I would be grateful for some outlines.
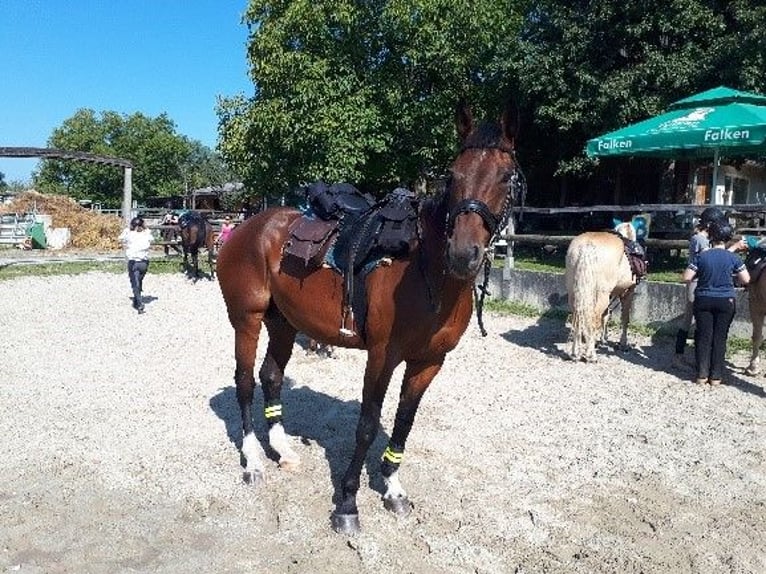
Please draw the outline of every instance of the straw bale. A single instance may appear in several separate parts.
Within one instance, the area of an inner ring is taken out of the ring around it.
[[[71,235],[71,247],[101,250],[110,250],[120,248],[117,239],[122,227],[120,218],[113,215],[107,215],[85,209],[70,197],[59,195],[42,194],[31,190],[19,194],[10,204],[0,205],[0,213],[33,213],[50,215],[52,220],[52,227],[59,228],[69,228]]]

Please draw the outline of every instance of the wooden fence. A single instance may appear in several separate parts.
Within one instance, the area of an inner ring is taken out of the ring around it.
[[[515,207],[509,225],[500,236],[500,246],[506,247],[506,267],[513,267],[513,250],[516,245],[566,246],[578,233],[587,230],[583,229],[575,233],[570,232],[577,226],[578,221],[588,216],[601,215],[603,220],[609,215],[628,221],[635,215],[649,215],[651,219],[648,236],[644,243],[647,248],[658,250],[685,250],[688,246],[688,240],[693,230],[693,220],[709,205],[671,204],[641,204],[639,205],[614,205],[580,206],[550,208],[530,207]],[[744,235],[766,236],[766,204],[740,204],[727,206],[716,206],[724,211],[735,227],[735,232]],[[516,233],[517,221],[523,221],[525,215],[534,215],[543,231],[536,233]],[[568,218],[569,233],[553,232],[550,228],[546,231],[543,222],[548,215],[552,219],[564,216]],[[687,226],[677,225],[678,220],[686,222]]]

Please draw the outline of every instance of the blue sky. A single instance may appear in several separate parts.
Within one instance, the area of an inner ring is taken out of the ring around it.
[[[164,112],[176,123],[176,132],[214,148],[217,141],[217,119],[215,108],[217,96],[252,95],[253,85],[249,78],[246,54],[247,28],[240,22],[248,0],[0,0],[0,146],[45,147],[51,132],[81,108],[130,114],[139,112],[154,118]],[[39,160],[31,159],[0,158],[0,172],[5,173],[5,182],[28,181]]]

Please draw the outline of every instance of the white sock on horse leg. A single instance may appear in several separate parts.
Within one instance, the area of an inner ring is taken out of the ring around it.
[[[301,461],[299,456],[292,448],[289,438],[285,432],[281,422],[273,425],[269,430],[269,442],[271,446],[280,456],[279,465],[288,470],[299,465]]]
[[[264,471],[264,467],[261,458],[263,454],[263,450],[254,433],[250,432],[243,437],[241,452],[245,459],[245,472],[256,477],[263,477]]]
[[[389,499],[403,498],[407,498],[407,494],[401,484],[398,475],[398,469],[389,477],[384,477],[384,482],[386,486],[386,491],[383,497]]]

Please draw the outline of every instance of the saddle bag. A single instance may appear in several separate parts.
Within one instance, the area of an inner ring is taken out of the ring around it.
[[[636,241],[631,241],[623,238],[624,250],[629,262],[633,274],[639,282],[641,280],[648,274],[648,262],[645,250],[641,244]]]
[[[381,208],[375,213],[378,220],[378,227],[375,240],[375,250],[381,254],[397,257],[406,255],[409,251],[411,242],[417,235],[417,224],[418,220],[417,201],[414,194],[405,188],[397,188],[384,199]]]
[[[294,262],[302,264],[304,268],[318,268],[322,264],[324,256],[332,241],[337,227],[337,221],[326,221],[314,218],[299,217],[291,225],[289,229],[289,236],[283,247],[283,258],[292,258]]]
[[[326,220],[339,219],[348,214],[358,216],[370,209],[374,202],[371,196],[363,193],[348,183],[337,183],[328,187],[324,182],[319,181],[310,185],[306,190],[306,200],[311,210],[318,218]]]

